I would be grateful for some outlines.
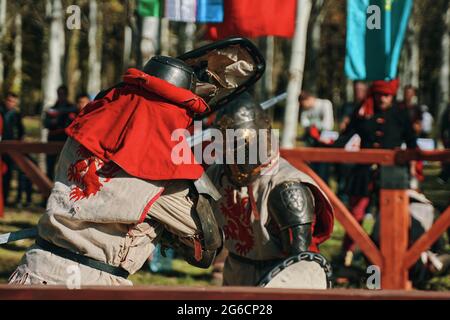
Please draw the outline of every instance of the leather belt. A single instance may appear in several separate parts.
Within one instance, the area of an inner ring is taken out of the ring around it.
[[[77,254],[67,249],[58,246],[43,239],[39,237],[36,240],[36,244],[41,248],[63,258],[67,259],[72,261],[101,271],[106,272],[119,277],[126,278],[129,276],[129,272],[124,269],[120,267],[116,267],[94,259],[88,257],[83,255]]]

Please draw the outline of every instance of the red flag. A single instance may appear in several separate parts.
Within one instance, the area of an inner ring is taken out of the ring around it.
[[[220,39],[232,36],[244,36],[250,38],[269,35],[292,38],[294,33],[296,12],[296,0],[224,0],[224,22],[222,23],[209,25],[209,37],[214,40]]]

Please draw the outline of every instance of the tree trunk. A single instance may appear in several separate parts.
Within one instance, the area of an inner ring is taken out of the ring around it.
[[[419,86],[420,68],[420,56],[419,35],[420,29],[417,23],[415,23],[412,27],[413,32],[413,36],[411,40],[412,41],[411,46],[411,84],[416,87],[418,88]]]
[[[80,85],[81,76],[81,72],[79,62],[80,59],[79,54],[80,31],[75,29],[70,32],[70,36],[68,50],[68,56],[66,69],[67,79],[67,83],[69,94],[69,101],[75,101],[75,96],[81,92],[78,92]]]
[[[254,94],[255,98],[261,102],[266,100],[272,97],[274,90],[273,82],[274,64],[274,53],[275,55],[274,46],[274,36],[268,36],[266,37],[261,37],[258,42],[257,45],[264,53],[266,64],[266,69],[261,79],[255,85],[252,89]],[[269,112],[270,116],[273,116],[273,110],[271,109],[267,112]]]
[[[124,70],[132,66],[138,68],[141,61],[141,54],[140,47],[141,39],[140,24],[141,20],[137,12],[137,4],[135,0],[127,0],[126,3],[126,21],[124,39],[124,55],[123,64]]]
[[[88,72],[87,93],[92,97],[96,95],[101,89],[101,60],[102,52],[101,29],[101,23],[99,23],[99,19],[101,22],[101,10],[98,10],[98,5],[97,0],[91,0],[89,3],[89,19],[90,23],[88,36],[89,48],[89,55],[88,62],[89,60]]]
[[[130,66],[132,54],[133,36],[133,29],[129,25],[125,25],[124,30],[124,44],[123,61],[123,65],[124,69],[128,69]]]
[[[407,35],[405,40],[405,44],[401,55],[401,59],[399,65],[399,74],[400,82],[404,85],[410,84],[419,89],[420,64],[419,55],[420,51],[419,42],[419,34],[420,30],[417,21],[416,14],[413,14],[409,22]],[[403,91],[399,91],[399,98],[403,100]]]
[[[284,118],[284,131],[282,141],[282,147],[287,148],[294,148],[297,134],[297,129],[299,113],[298,97],[301,91],[304,71],[305,57],[307,30],[312,4],[312,0],[297,0],[297,9],[296,28],[292,45],[291,61],[289,71],[289,81],[287,91],[287,103]]]
[[[264,55],[266,63],[266,69],[263,75],[261,80],[257,82],[253,89],[256,99],[261,102],[273,97],[274,91],[273,81],[274,59],[275,50],[274,37],[272,36],[268,36],[266,37],[261,37],[257,44],[260,49],[264,51]],[[273,116],[273,110],[272,108],[268,111],[271,116]]]
[[[353,80],[347,78],[346,81],[345,89],[345,93],[346,101],[354,101]]]
[[[319,66],[319,57],[321,45],[321,40],[322,26],[325,15],[325,11],[323,10],[324,2],[323,0],[317,0],[314,4],[316,16],[312,25],[311,36],[311,40],[310,57],[311,61],[310,65],[311,69],[309,71],[310,74],[309,79],[311,81],[310,88],[311,92],[317,95],[318,94]]]
[[[194,44],[196,40],[195,37],[196,28],[196,24],[191,22],[189,22],[185,24],[185,37],[181,37],[181,39],[184,43],[183,49],[183,53],[186,52],[190,51],[194,49]]]
[[[47,0],[46,5],[46,16],[50,22],[46,35],[48,38],[48,51],[44,53],[43,64],[45,67],[42,84],[43,100],[41,117],[43,118],[46,111],[54,105],[57,99],[57,89],[62,83],[62,66],[64,59],[65,41],[65,37],[63,17],[64,15],[61,0]],[[47,142],[48,134],[48,130],[41,125],[41,142]],[[45,154],[39,154],[39,165],[44,172],[46,172],[45,159]]]
[[[170,51],[170,29],[169,20],[166,18],[161,18],[160,31],[160,39],[161,55],[165,55],[165,56],[169,55]]]
[[[402,79],[402,84],[410,84],[416,87],[419,87],[420,57],[419,37],[420,27],[417,21],[417,16],[415,13],[411,18],[409,22],[408,31],[405,43],[405,57],[403,66]]]
[[[142,61],[141,62],[142,65],[145,65],[147,61],[155,55],[156,55],[159,48],[159,28],[160,20],[158,17],[154,17],[148,16],[150,17],[143,17],[142,22],[141,42],[140,44]]]
[[[6,32],[6,16],[7,4],[7,0],[0,0],[0,90],[3,89],[4,75],[3,47],[4,43],[4,39]]]
[[[20,94],[22,86],[22,44],[23,46],[22,39],[22,15],[18,12],[15,17],[14,23],[15,25],[14,51],[14,60],[13,67],[14,71],[13,90],[14,91]]]
[[[57,101],[57,89],[62,83],[62,65],[64,56],[65,42],[65,36],[63,18],[63,10],[61,0],[48,0],[47,4],[50,16],[50,25],[48,55],[48,63],[44,83],[43,94],[44,98],[43,105],[43,109],[46,110],[52,106]]]
[[[450,82],[449,84],[450,68],[450,9],[449,5],[445,14],[445,26],[442,38],[442,62],[440,72],[440,79],[439,83],[440,91],[440,100],[439,108],[437,114],[440,120],[442,114],[445,110],[446,106],[450,101],[449,100],[450,96],[449,91]]]

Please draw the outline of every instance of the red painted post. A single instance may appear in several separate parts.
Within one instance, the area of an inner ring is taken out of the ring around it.
[[[1,156],[0,157],[0,218],[3,218],[4,216],[4,208],[3,191],[3,164]]]
[[[407,251],[408,243],[409,215],[408,211],[409,201],[406,190],[380,190],[380,248],[383,259],[381,278],[381,283],[382,289],[410,289],[411,285],[408,279],[408,269],[404,267],[403,260]]]
[[[380,232],[379,236],[380,242],[380,249],[383,260],[381,268],[381,285],[382,289],[410,289],[411,285],[408,279],[408,270],[404,265],[403,261],[408,249],[408,239],[410,222],[409,209],[409,200],[407,190],[409,187],[409,178],[407,166],[382,166],[380,169],[380,193],[379,197],[380,205]]]

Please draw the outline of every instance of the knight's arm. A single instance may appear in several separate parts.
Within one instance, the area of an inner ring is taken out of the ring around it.
[[[312,240],[312,225],[314,218],[314,198],[312,193],[306,185],[298,181],[287,181],[276,186],[271,192],[269,196],[268,203],[271,217],[278,226],[281,232],[281,239],[283,251],[290,256],[308,250]]]

